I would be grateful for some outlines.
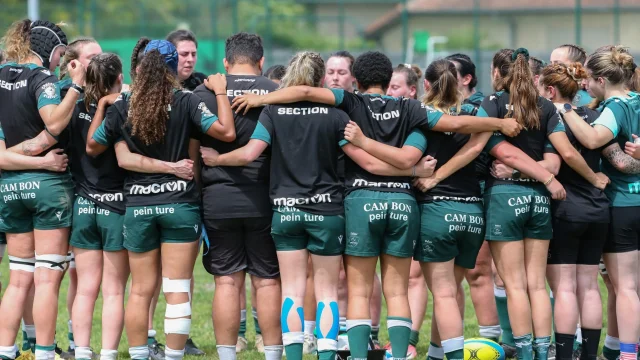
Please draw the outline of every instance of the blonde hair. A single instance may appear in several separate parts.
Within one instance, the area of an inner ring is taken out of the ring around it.
[[[81,37],[76,39],[69,43],[67,47],[60,65],[60,69],[59,78],[61,79],[65,77],[67,73],[67,66],[72,60],[76,60],[80,57],[81,53],[81,49],[86,45],[92,43],[97,43],[97,41],[90,37]]]
[[[13,23],[8,29],[1,41],[3,45],[7,60],[19,63],[25,62],[28,58],[32,56],[30,40],[30,34],[31,20],[25,19]]]
[[[323,79],[325,74],[325,63],[318,52],[304,51],[296,54],[291,60],[284,76],[281,81],[280,88],[302,85],[317,87],[321,85]]]
[[[440,59],[430,64],[425,71],[425,79],[431,84],[430,88],[423,97],[422,101],[425,105],[430,106],[437,110],[447,114],[451,114],[451,109],[455,107],[455,113],[459,113],[462,100],[462,95],[458,89],[457,69],[453,63],[446,59]]]
[[[633,57],[629,53],[627,47],[618,45],[608,50],[598,51],[590,55],[586,63],[586,67],[590,70],[592,78],[604,78],[612,85],[616,85],[629,82],[636,70]]]

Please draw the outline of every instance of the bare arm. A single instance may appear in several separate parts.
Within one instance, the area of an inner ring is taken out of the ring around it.
[[[201,174],[201,170],[200,155],[199,151],[200,147],[200,141],[194,139],[190,139],[189,146],[189,157],[193,164],[193,172],[196,183],[200,191],[202,187]]]
[[[537,162],[544,168],[555,176],[559,173],[559,171],[562,161],[560,156],[556,154],[552,153],[543,153],[543,160]]]
[[[362,168],[371,174],[383,176],[418,176],[427,177],[431,175],[435,166],[435,160],[426,160],[411,168],[407,169],[400,169],[377,158],[362,149],[351,144],[347,144],[342,147],[345,154],[348,156]]]
[[[255,139],[251,139],[246,145],[228,153],[220,154],[214,149],[202,147],[200,149],[205,165],[210,166],[244,166],[256,160],[269,145],[267,142]]]
[[[490,132],[499,131],[508,136],[516,136],[523,127],[514,120],[509,118],[505,119],[488,117],[464,116],[453,116],[445,114],[444,113],[432,130],[440,132],[453,132],[469,134],[483,132]]]
[[[565,122],[569,127],[574,135],[582,145],[589,149],[596,149],[607,144],[614,136],[612,132],[607,127],[597,124],[593,127],[582,119],[575,111],[571,111],[563,115]]]
[[[32,139],[23,141],[23,142],[12,147],[6,150],[14,153],[29,156],[37,156],[57,143],[57,140],[50,134],[45,130]]]
[[[207,135],[225,142],[230,142],[236,140],[236,133],[233,112],[228,98],[226,94],[226,77],[221,74],[217,74],[211,75],[205,81],[205,86],[216,94],[217,107],[218,111],[218,121],[215,121],[207,131]]]
[[[68,158],[66,154],[63,154],[61,149],[57,149],[50,151],[45,157],[37,157],[21,155],[7,150],[6,147],[5,142],[0,140],[0,169],[12,171],[25,170],[47,170],[60,172],[66,170],[68,163]]]
[[[325,88],[318,88],[306,86],[294,86],[285,88],[263,95],[252,94],[248,93],[234,98],[232,107],[234,111],[240,113],[244,110],[244,115],[252,108],[273,104],[284,104],[302,101],[309,101],[321,103],[329,105],[335,105],[336,101],[334,93],[330,90]]]
[[[167,162],[151,158],[138,154],[132,153],[125,141],[120,141],[114,145],[114,147],[118,161],[118,165],[122,168],[131,171],[142,173],[171,174],[190,180],[193,176],[193,162],[190,160],[185,160],[175,163]]]
[[[618,143],[614,143],[605,148],[602,153],[605,159],[619,171],[626,174],[640,174],[640,161],[630,156],[623,151],[620,147]]]
[[[472,135],[468,142],[447,162],[438,169],[433,175],[438,183],[452,175],[470,163],[478,157],[483,150],[485,146],[492,134],[491,132],[480,133]]]
[[[58,136],[67,126],[73,113],[76,103],[80,96],[78,92],[74,90],[67,91],[67,93],[59,105],[46,105],[39,109],[39,113],[49,132],[54,136]],[[75,84],[83,84],[85,76],[85,68],[79,61],[73,60],[68,65],[68,72]]]
[[[598,182],[597,176],[592,170],[581,155],[573,146],[570,142],[565,132],[560,131],[553,133],[548,137],[551,142],[562,158],[569,166],[589,182],[595,186]],[[550,171],[553,173],[557,175],[557,172]],[[545,153],[545,162],[547,159]]]

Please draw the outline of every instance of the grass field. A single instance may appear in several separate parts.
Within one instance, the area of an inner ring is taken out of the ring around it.
[[[185,357],[190,360],[201,359],[217,359],[214,334],[211,318],[211,306],[214,290],[213,278],[202,267],[200,259],[195,264],[195,289],[193,297],[193,310],[191,336],[199,347],[208,354],[204,357]],[[66,306],[66,298],[69,278],[65,277],[60,291],[59,312],[57,324],[57,338],[59,346],[65,350],[68,346],[67,333],[67,323],[69,316]],[[465,338],[478,336],[478,328],[473,307],[468,294],[468,287],[464,286],[467,297],[465,316]],[[430,300],[427,315],[420,333],[420,341],[418,347],[419,359],[424,359],[428,350],[431,319],[431,302]],[[102,298],[98,298],[94,315],[91,346],[97,353],[101,349],[100,336]],[[238,359],[264,359],[264,355],[254,351],[254,333],[253,319],[248,311],[247,336],[249,343],[249,350],[240,354]],[[155,316],[155,328],[158,333],[158,341],[164,344],[163,317],[165,310],[165,304],[162,294]],[[386,307],[383,302],[382,320],[380,338],[382,344],[386,344],[388,340],[386,328]],[[119,359],[129,358],[128,351],[128,345],[125,333],[121,340],[119,348]],[[8,282],[8,263],[6,256],[0,267],[3,290]],[[603,302],[606,306],[606,289],[601,281]],[[605,336],[605,331],[602,332],[601,347]],[[314,359],[314,356],[306,356],[305,359]],[[247,301],[247,307],[250,308],[248,296]],[[606,311],[605,313],[605,329],[606,327]],[[18,340],[22,339],[20,334]]]

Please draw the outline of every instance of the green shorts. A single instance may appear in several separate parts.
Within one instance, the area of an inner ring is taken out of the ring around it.
[[[11,233],[26,233],[31,232],[35,229],[42,230],[50,230],[70,227],[72,223],[72,217],[74,193],[74,186],[70,174],[56,174],[33,172],[27,172],[15,173],[4,173],[0,182],[0,194],[5,205],[0,208],[0,231]]]
[[[544,240],[550,240],[552,236],[552,226],[550,204],[550,198],[545,187],[541,185],[526,186],[520,185],[498,185],[490,188],[485,192],[484,199],[486,222],[486,239],[490,241],[519,241],[525,238]]]
[[[274,213],[272,219],[271,232],[277,251],[289,251],[306,249],[311,253],[315,255],[332,256],[341,255],[344,251],[345,243],[344,239],[345,229],[345,221],[343,215],[317,215],[302,211],[293,207],[279,206],[281,207],[274,207]]]
[[[430,203],[421,204],[421,227],[419,244],[415,247],[414,260],[422,262],[445,262],[455,259],[455,264],[472,270],[475,266],[477,256],[484,240],[484,217],[482,203],[467,203],[452,201],[438,201]]]
[[[123,232],[124,215],[99,207],[91,200],[81,196],[77,196],[74,205],[72,231],[70,241],[70,245],[77,248],[91,250],[119,251],[124,249],[123,242],[124,241]]]
[[[127,207],[124,219],[124,247],[131,252],[147,252],[159,248],[162,242],[173,243],[185,243],[198,241],[202,230],[200,210],[199,205],[184,203],[155,205],[132,207]]]
[[[6,237],[5,233],[1,232],[0,233],[0,245],[2,245],[7,244],[6,239]]]
[[[395,192],[385,192],[366,190],[355,190],[348,195],[344,201],[346,224],[346,234],[347,240],[345,254],[350,256],[367,257],[378,256],[382,253],[398,257],[411,257],[419,235],[420,219],[419,208],[414,197],[410,194]]]

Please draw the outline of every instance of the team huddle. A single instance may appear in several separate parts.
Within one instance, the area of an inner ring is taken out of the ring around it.
[[[257,34],[237,33],[226,40],[224,65],[227,75],[196,73],[197,40],[191,31],[177,30],[163,40],[140,39],[131,53],[131,85],[123,84],[123,64],[116,54],[104,53],[95,39],[82,38],[69,42],[63,30],[52,22],[23,20],[12,24],[1,41],[6,62],[0,65],[0,229],[7,237],[0,242],[0,258],[7,248],[10,276],[0,307],[0,359],[114,359],[125,328],[131,360],[180,360],[186,355],[205,355],[190,339],[194,269],[202,243],[204,269],[214,277],[213,322],[218,356],[227,360],[247,349],[245,277],[249,273],[257,349],[269,360],[301,360],[304,354],[316,354],[320,360],[335,360],[339,351],[348,350],[352,360],[366,359],[378,348],[382,295],[388,308],[386,358],[414,360],[430,291],[433,309],[428,359],[465,359],[463,279],[468,281],[482,340],[514,359],[596,360],[604,320],[597,274],[606,281],[608,323],[602,360],[636,360],[640,333],[640,97],[640,71],[625,46],[604,46],[589,54],[575,44],[555,48],[548,63],[529,55],[525,48],[499,50],[492,59],[491,76],[494,93],[486,96],[477,91],[476,67],[468,56],[459,53],[434,61],[424,71],[407,63],[394,67],[383,52],[367,52],[356,58],[344,50],[325,59],[311,50],[297,53],[286,66],[278,65],[264,71],[263,41]],[[69,352],[56,348],[55,331],[60,282],[69,273]],[[100,291],[103,297],[101,350],[98,355],[89,348],[94,308]],[[167,303],[164,319],[166,346],[156,342],[153,318],[160,289]],[[14,344],[21,327],[24,341],[20,349]],[[124,295],[131,276],[127,302]],[[60,66],[60,79],[52,74]]]

